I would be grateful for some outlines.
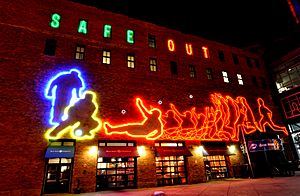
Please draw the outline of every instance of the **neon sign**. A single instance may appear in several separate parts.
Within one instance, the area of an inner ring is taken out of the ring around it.
[[[298,92],[283,98],[280,100],[282,105],[282,107],[284,111],[286,119],[289,119],[294,118],[300,116],[300,92]]]
[[[193,54],[192,45],[193,44],[187,44],[186,42],[185,46],[186,48],[186,52],[188,55],[192,55]]]
[[[175,50],[175,45],[174,40],[169,39],[167,42],[169,51],[174,52]]]
[[[85,91],[80,99],[72,103],[64,109],[64,120],[58,124],[55,125],[46,131],[45,136],[48,139],[57,139],[62,138],[65,134],[69,132],[71,137],[79,140],[90,139],[94,138],[96,132],[100,129],[102,125],[101,120],[97,117],[98,109],[98,104],[96,98],[96,94],[91,91]],[[80,134],[75,134],[80,131]]]
[[[170,103],[170,108],[165,112],[153,106],[145,106],[142,98],[136,98],[135,103],[136,107],[144,119],[140,121],[130,121],[124,124],[112,123],[108,121],[103,123],[103,130],[106,135],[111,136],[117,134],[122,134],[137,138],[143,138],[149,140],[163,139],[172,140],[193,140],[238,141],[241,130],[246,134],[251,134],[257,130],[261,132],[266,132],[266,126],[275,131],[282,132],[287,135],[288,133],[285,127],[280,126],[274,123],[272,117],[272,112],[265,104],[261,98],[257,99],[258,112],[259,118],[257,120],[245,97],[240,96],[235,99],[230,96],[224,96],[219,93],[215,93],[210,95],[211,106],[205,107],[203,112],[198,112],[195,106],[185,111],[179,111],[174,104]],[[72,138],[80,140],[85,139],[91,139],[95,137],[95,133],[101,129],[102,123],[98,116],[98,105],[95,92],[89,91],[83,91],[86,87],[80,71],[76,69],[72,69],[68,71],[61,72],[53,77],[48,83],[45,90],[45,97],[50,100],[52,105],[50,113],[50,118],[49,123],[53,126],[46,131],[45,136],[48,139],[59,139],[69,133]]]
[[[59,73],[49,80],[45,89],[44,94],[47,99],[51,100],[51,104],[52,106],[50,112],[49,125],[55,125],[62,121],[63,109],[69,105],[77,101],[82,95],[85,88],[85,84],[80,71],[76,69],[72,69],[69,71],[64,71]]]
[[[142,115],[144,119],[142,122],[132,122],[124,124],[118,125],[112,125],[108,122],[104,122],[104,128],[105,132],[107,135],[118,134],[125,134],[132,137],[143,138],[145,138],[149,140],[154,140],[159,138],[163,133],[163,124],[161,120],[162,113],[159,109],[155,108],[153,108],[149,110],[144,106],[143,102],[140,98],[136,98],[136,105],[138,109]]]
[[[288,133],[285,127],[282,127],[275,124],[272,119],[272,113],[268,107],[264,105],[263,99],[259,98],[257,100],[260,115],[260,119],[256,121],[252,111],[247,102],[246,98],[242,97],[238,97],[235,99],[229,96],[223,96],[217,93],[211,95],[211,101],[213,106],[205,108],[203,113],[197,113],[195,108],[180,113],[173,104],[170,104],[170,108],[166,113],[161,116],[164,123],[164,132],[160,139],[181,140],[227,140],[238,141],[240,130],[247,134],[250,134],[257,130],[262,132],[266,132],[266,127],[268,126],[275,131],[280,131],[287,135]]]
[[[87,34],[88,32],[88,21],[83,19],[82,18],[79,22],[77,30],[77,32],[83,34]],[[60,26],[61,15],[57,13],[55,13],[51,15],[51,19],[50,26],[53,28],[59,28]],[[126,32],[126,39],[127,43],[132,44],[136,43],[135,42],[135,33],[133,30],[129,29]],[[112,36],[112,26],[108,24],[104,24],[103,31],[103,37],[106,38],[111,38]],[[168,39],[167,42],[167,46],[169,50],[169,51],[174,52],[175,50],[175,44],[174,40],[170,39]],[[192,44],[188,43],[185,44],[186,53],[189,55],[193,55],[193,53]],[[209,58],[208,48],[204,46],[202,48],[204,58]]]
[[[50,26],[53,28],[59,28],[60,24],[60,22],[61,16],[59,14],[55,13],[53,15],[52,13],[51,19],[52,19],[50,23]]]
[[[78,29],[78,33],[87,34],[87,28],[88,22],[85,20],[80,20],[79,22]]]

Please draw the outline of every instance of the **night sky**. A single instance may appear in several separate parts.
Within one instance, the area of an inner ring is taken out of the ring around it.
[[[130,17],[150,22],[159,25],[171,28],[189,34],[200,36],[207,39],[218,41],[229,45],[243,48],[246,47],[271,40],[281,39],[290,35],[299,30],[299,28],[294,19],[290,11],[286,0],[208,0],[205,1],[201,0],[172,0],[106,0],[72,0],[76,2],[80,2],[114,12],[124,14]]]

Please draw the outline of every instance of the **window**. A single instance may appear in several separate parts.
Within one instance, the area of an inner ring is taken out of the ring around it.
[[[248,57],[246,57],[246,62],[249,68],[250,66],[250,68],[253,67],[252,60]]]
[[[251,79],[252,77],[252,82],[254,86],[258,87],[258,84],[256,76],[252,76]]]
[[[218,52],[219,60],[223,62],[225,61],[225,59],[224,52],[220,50]]]
[[[265,89],[267,88],[267,84],[265,78],[264,77],[260,77],[262,88]]]
[[[285,67],[285,69],[280,72],[276,74],[276,85],[279,93],[282,93],[283,91],[287,91],[291,89],[300,85],[300,64],[297,62],[296,66],[290,67]],[[287,65],[289,65],[288,63]]]
[[[148,46],[151,48],[156,48],[156,37],[154,35],[150,35],[149,33],[148,38]]]
[[[243,85],[242,75],[241,74],[237,74],[238,83],[239,85]]]
[[[44,52],[45,55],[54,56],[55,56],[56,45],[57,41],[54,39],[46,39],[45,45]]]
[[[254,61],[257,69],[258,68],[259,70],[260,66],[260,63],[258,59],[254,59]]]
[[[206,71],[207,77],[210,81],[211,80],[213,79],[212,70],[211,68],[207,68]]]
[[[194,65],[189,65],[190,77],[192,78],[196,78],[196,70]]]
[[[83,45],[76,45],[75,59],[80,60],[84,60],[85,56],[85,46]]]
[[[155,58],[151,58],[149,59],[150,71],[152,72],[156,72],[157,70],[157,62]]]
[[[127,62],[128,68],[135,68],[135,56],[131,54],[128,54],[127,57]]]
[[[107,50],[103,50],[103,54],[102,61],[103,64],[111,64],[111,52]]]
[[[225,83],[229,83],[229,80],[228,75],[226,71],[222,71],[222,73],[223,79]]]
[[[172,75],[178,75],[177,65],[176,62],[172,61],[170,63],[170,70]]]
[[[238,54],[232,54],[233,63],[237,65],[238,63],[239,65],[239,59],[237,55]]]

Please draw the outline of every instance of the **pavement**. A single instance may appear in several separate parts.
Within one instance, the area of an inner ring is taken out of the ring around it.
[[[164,194],[158,196],[166,195],[164,196],[300,196],[300,171],[296,171],[296,173],[294,176],[282,177],[253,178],[231,178],[220,180],[212,180],[205,183],[186,185],[167,186],[159,187],[148,188],[130,189],[125,189],[117,191],[105,191],[88,193],[74,194],[59,194],[43,195],[46,196],[101,196],[152,196],[160,191],[164,193]]]

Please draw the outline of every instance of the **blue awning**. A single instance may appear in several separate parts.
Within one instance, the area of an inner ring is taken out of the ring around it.
[[[46,151],[45,156],[45,158],[72,158],[74,157],[75,147],[73,146],[49,146]]]

